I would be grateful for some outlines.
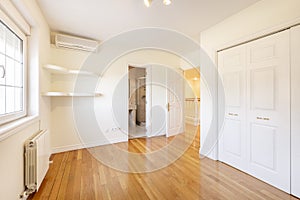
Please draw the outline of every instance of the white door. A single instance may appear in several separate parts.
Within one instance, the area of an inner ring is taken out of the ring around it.
[[[151,72],[151,97],[150,95],[151,101],[151,111],[150,109],[149,113],[151,116],[151,126],[149,130],[152,130],[146,135],[149,137],[157,136],[166,135],[166,116],[167,110],[165,105],[166,105],[167,98],[166,79],[166,68],[162,66],[158,65],[152,65],[150,70],[149,71],[149,75]]]
[[[290,190],[290,58],[289,31],[284,31],[253,42],[249,43],[247,47],[247,115],[248,119],[247,128],[247,139],[248,143],[247,146],[249,158],[249,167],[248,172],[254,176],[271,184],[287,192]]]
[[[147,66],[146,69],[146,135],[149,136],[152,134],[152,117],[151,113],[152,101],[152,68],[151,66]]]
[[[285,31],[233,48],[219,52],[219,69],[221,77],[225,90],[225,114],[224,125],[221,131],[221,138],[219,144],[219,152],[220,160],[246,172],[287,192],[290,190],[290,68],[289,31]]]
[[[218,83],[219,91],[219,111],[224,111],[224,118],[219,120],[220,126],[221,124],[219,147],[219,160],[244,171],[246,170],[246,119],[246,77],[246,47],[244,45],[218,53],[218,68],[220,75],[222,81]],[[225,100],[221,99],[221,92],[223,88]]]
[[[168,112],[167,117],[167,137],[169,137],[178,134],[183,133],[184,129],[184,106],[183,102],[184,96],[184,79],[182,75],[182,71],[177,70],[173,69],[167,69],[167,85],[167,108]]]
[[[294,196],[300,197],[300,122],[300,65],[300,58],[299,54],[300,50],[300,25],[291,29],[291,192]]]

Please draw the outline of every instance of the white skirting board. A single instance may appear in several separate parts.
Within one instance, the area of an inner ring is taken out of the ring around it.
[[[77,150],[81,149],[95,147],[110,144],[118,143],[122,142],[126,142],[128,141],[127,137],[124,137],[120,138],[110,139],[109,142],[106,140],[97,141],[92,143],[86,144],[79,144],[69,145],[57,147],[52,147],[52,154],[64,152],[68,151]]]

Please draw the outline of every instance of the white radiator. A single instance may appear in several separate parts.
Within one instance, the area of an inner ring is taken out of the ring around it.
[[[25,164],[24,168],[25,176],[25,186],[28,191],[37,191],[40,186],[45,176],[49,166],[49,155],[50,157],[47,136],[48,135],[46,130],[39,132],[25,142]]]

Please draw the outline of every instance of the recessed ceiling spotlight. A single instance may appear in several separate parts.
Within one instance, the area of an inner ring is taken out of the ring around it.
[[[152,0],[144,0],[144,3],[146,7],[150,7],[152,2]]]
[[[166,5],[170,5],[172,3],[171,0],[163,0],[163,3]]]

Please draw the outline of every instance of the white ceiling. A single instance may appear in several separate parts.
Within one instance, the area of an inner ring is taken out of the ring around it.
[[[154,0],[150,8],[145,7],[142,0],[37,0],[52,30],[55,31],[63,32],[100,40],[104,40],[121,32],[142,27],[162,27],[179,31],[194,38],[198,38],[200,32],[232,15],[258,1],[259,0],[174,0],[170,6],[163,5],[162,0]]]

